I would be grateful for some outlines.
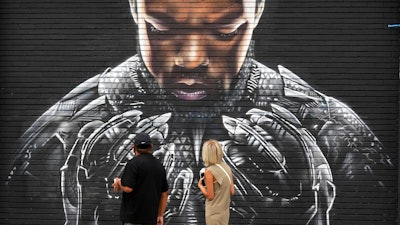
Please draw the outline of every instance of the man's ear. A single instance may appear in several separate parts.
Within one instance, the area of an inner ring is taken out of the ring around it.
[[[135,23],[137,24],[138,22],[137,4],[136,0],[129,0],[130,8],[131,13]]]
[[[256,0],[255,13],[255,19],[254,23],[256,27],[257,26],[260,20],[263,13],[265,4],[265,0]]]

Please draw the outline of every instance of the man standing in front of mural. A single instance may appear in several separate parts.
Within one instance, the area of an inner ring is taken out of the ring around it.
[[[130,5],[133,18],[138,28],[138,53],[113,69],[109,69],[79,85],[37,120],[23,137],[24,143],[10,176],[10,184],[17,178],[25,183],[38,182],[54,190],[58,187],[67,224],[108,223],[114,212],[119,196],[112,193],[111,180],[120,175],[126,162],[133,157],[128,149],[138,133],[147,132],[156,142],[154,155],[160,159],[165,167],[171,192],[165,218],[165,224],[204,224],[201,194],[196,187],[198,171],[201,167],[201,146],[203,141],[212,138],[220,141],[224,151],[224,160],[232,169],[236,185],[236,194],[232,197],[231,224],[334,224],[336,218],[353,225],[354,219],[342,206],[345,192],[351,193],[358,204],[369,204],[369,194],[384,190],[384,185],[375,168],[391,166],[390,161],[383,153],[379,141],[359,117],[346,105],[317,91],[288,69],[279,65],[278,72],[254,60],[252,36],[264,10],[264,0],[177,1],[173,0],[131,0]],[[48,175],[61,173],[60,179],[48,184]],[[364,192],[356,192],[360,184],[371,188]]]
[[[133,149],[135,156],[132,160],[128,161],[125,167],[121,178],[118,177],[114,179],[113,187],[115,192],[123,191],[120,215],[120,219],[123,225],[132,225],[136,224],[149,225],[163,225],[163,218],[167,202],[168,194],[168,187],[165,170],[159,161],[152,154],[153,152],[151,138],[147,133],[140,133],[135,138]]]

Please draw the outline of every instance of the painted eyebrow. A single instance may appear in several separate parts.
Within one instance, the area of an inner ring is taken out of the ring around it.
[[[174,19],[166,13],[162,12],[148,12],[145,14],[147,14],[149,18],[144,20],[147,20],[145,21],[154,22],[160,24],[169,24],[176,21]],[[165,22],[166,21],[168,22]]]
[[[208,24],[228,24],[239,23],[244,23],[244,19],[242,18],[243,12],[235,12],[231,13],[226,13],[222,15],[222,16],[218,18],[213,21],[207,21]]]

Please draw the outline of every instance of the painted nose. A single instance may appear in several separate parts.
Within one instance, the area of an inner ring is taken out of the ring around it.
[[[175,58],[175,64],[180,67],[184,67],[190,69],[192,69],[200,67],[208,66],[209,62],[209,59],[207,53],[207,45],[206,47],[205,42],[203,39],[203,35],[190,35],[184,42],[180,50]]]

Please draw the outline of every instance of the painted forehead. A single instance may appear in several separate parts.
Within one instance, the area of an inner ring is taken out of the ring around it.
[[[172,19],[178,22],[183,22],[189,19],[199,19],[206,23],[212,23],[219,20],[228,19],[233,19],[239,17],[244,11],[245,6],[241,0],[203,0],[183,1],[183,2],[175,0],[145,0],[141,10],[148,15],[152,17],[159,18]]]
[[[138,0],[142,3],[156,7],[167,7],[172,6],[176,7],[183,6],[191,6],[191,8],[196,8],[200,7],[205,6],[213,8],[224,7],[228,5],[241,5],[246,4],[250,2],[254,2],[256,0],[187,0],[183,1],[175,0]]]

